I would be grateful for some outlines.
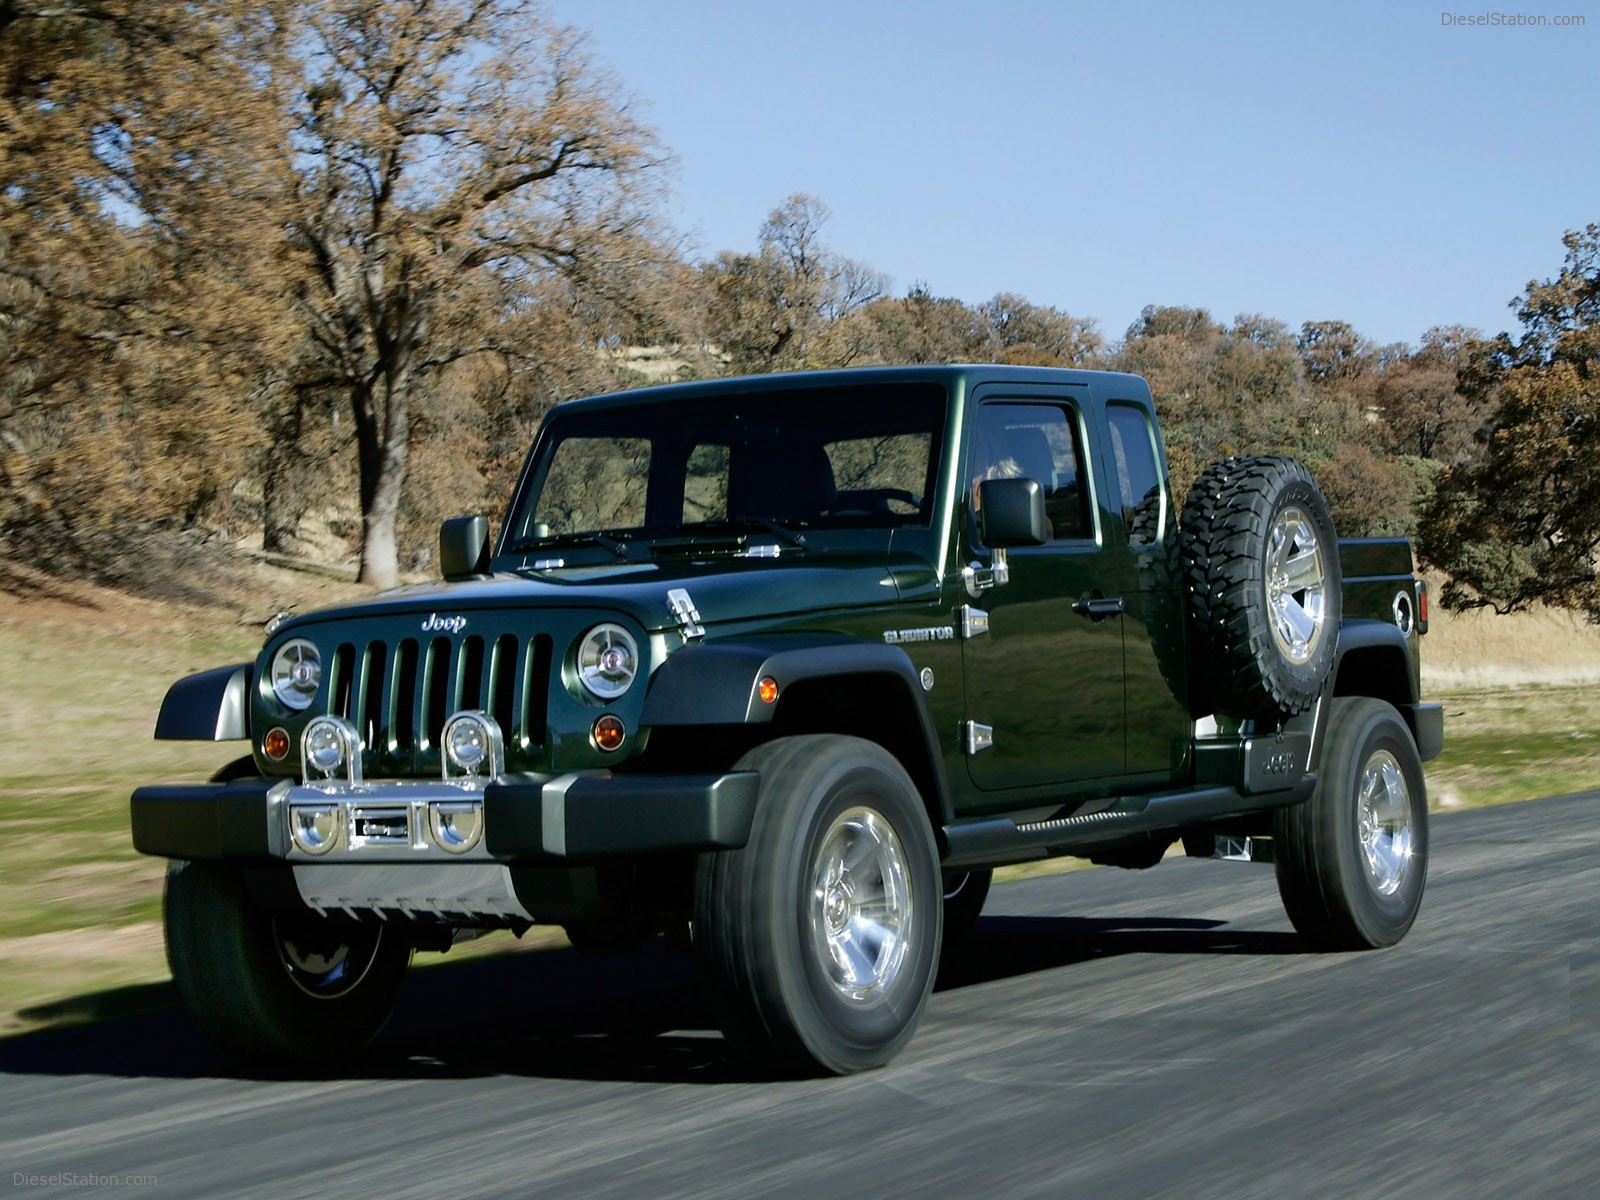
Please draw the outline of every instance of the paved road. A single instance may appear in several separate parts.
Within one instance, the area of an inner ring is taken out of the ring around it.
[[[936,995],[910,1049],[889,1069],[849,1079],[775,1083],[744,1080],[722,1058],[685,961],[657,953],[600,962],[558,952],[417,974],[375,1059],[355,1073],[246,1078],[204,1046],[176,1014],[0,1043],[0,1192],[80,1194],[86,1177],[154,1176],[160,1196],[316,1197],[902,1195],[1145,1197],[1594,1197],[1600,1190],[1600,793],[1435,818],[1435,856],[1421,919],[1405,943],[1388,953],[1304,954],[1280,912],[1269,868],[1176,860],[1144,874],[1100,869],[1002,886]],[[54,1187],[19,1184],[19,1176],[74,1175]]]

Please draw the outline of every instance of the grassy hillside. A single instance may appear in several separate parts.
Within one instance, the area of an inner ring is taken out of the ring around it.
[[[215,552],[203,561],[206,598],[195,600],[196,562],[185,563],[189,591],[139,596],[87,585],[65,584],[0,559],[0,841],[9,851],[0,894],[0,1034],[94,1014],[88,995],[167,979],[158,921],[164,863],[134,854],[129,844],[126,809],[129,790],[144,782],[201,780],[238,753],[236,746],[155,742],[151,735],[159,703],[170,681],[191,672],[245,659],[255,653],[264,619],[282,608],[322,606],[363,591],[347,580]],[[1600,629],[1562,613],[1513,617],[1438,615],[1424,645],[1426,686],[1447,705],[1447,749],[1427,770],[1435,808],[1501,803],[1600,785]],[[550,935],[515,943],[501,935],[463,949],[472,954],[551,942]]]

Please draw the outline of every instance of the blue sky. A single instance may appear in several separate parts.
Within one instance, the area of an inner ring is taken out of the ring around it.
[[[933,293],[978,303],[1002,289],[1094,319],[1116,339],[1147,303],[1205,306],[1221,319],[1253,311],[1287,322],[1344,318],[1377,342],[1415,342],[1432,324],[1463,323],[1490,332],[1516,327],[1508,303],[1530,280],[1558,273],[1563,231],[1600,220],[1600,2],[1561,0],[1525,6],[1458,5],[1452,12],[1584,16],[1583,28],[1445,24],[1441,5],[1290,0],[1275,4],[908,0],[546,0],[553,18],[590,31],[589,50],[615,70],[678,161],[670,215],[702,254],[754,248],[764,216],[793,191],[819,195],[835,213],[824,240],[890,275],[896,295],[921,279]]]

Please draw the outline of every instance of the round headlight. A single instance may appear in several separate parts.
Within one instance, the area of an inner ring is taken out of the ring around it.
[[[585,634],[578,645],[577,666],[579,679],[587,690],[598,698],[610,700],[622,695],[632,683],[638,672],[638,652],[635,640],[625,628],[612,622],[596,626]]]
[[[303,638],[292,638],[278,649],[271,662],[270,675],[272,689],[279,701],[292,711],[301,712],[310,705],[318,690],[322,675],[321,654],[313,643]]]

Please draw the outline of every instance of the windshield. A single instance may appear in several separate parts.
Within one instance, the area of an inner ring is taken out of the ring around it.
[[[935,384],[869,384],[846,387],[767,391],[608,408],[554,417],[533,470],[534,486],[524,491],[510,526],[511,547],[599,533],[616,538],[741,534],[805,544],[785,531],[928,526],[946,406],[944,388]]]

